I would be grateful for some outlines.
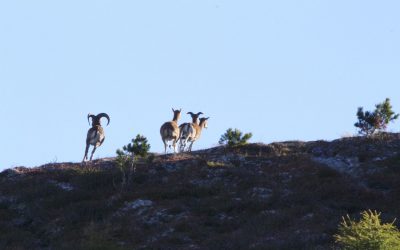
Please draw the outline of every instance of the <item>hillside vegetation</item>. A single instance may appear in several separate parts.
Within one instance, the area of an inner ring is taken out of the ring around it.
[[[251,144],[233,148],[223,146],[195,152],[164,156],[159,154],[150,160],[139,160],[132,180],[126,188],[121,188],[121,171],[116,165],[114,158],[101,159],[83,165],[79,163],[53,163],[34,168],[19,167],[3,171],[0,175],[0,249],[332,249],[336,247],[334,239],[343,215],[360,218],[360,212],[368,209],[381,211],[383,220],[391,220],[400,215],[400,134],[385,133],[372,138],[364,137],[344,138],[330,142],[324,141],[303,142],[295,141],[267,144]]]

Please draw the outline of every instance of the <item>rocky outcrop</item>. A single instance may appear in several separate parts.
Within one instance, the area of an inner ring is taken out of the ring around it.
[[[101,159],[88,163],[56,163],[34,168],[17,167],[0,172],[0,249],[94,249],[98,248],[119,249],[322,249],[330,249],[335,245],[332,237],[343,215],[358,216],[359,212],[366,209],[377,209],[390,218],[398,217],[400,206],[398,198],[400,194],[400,142],[398,134],[384,134],[379,137],[371,138],[358,137],[341,139],[330,142],[324,141],[304,142],[298,141],[280,142],[268,144],[251,144],[236,148],[218,147],[195,152],[163,156],[156,155],[152,162],[138,160],[135,172],[130,183],[122,188],[122,172],[116,165],[114,158]]]

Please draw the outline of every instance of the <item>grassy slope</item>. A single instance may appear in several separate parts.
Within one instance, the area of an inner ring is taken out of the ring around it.
[[[331,249],[333,245],[332,237],[343,215],[348,214],[355,217],[364,209],[375,209],[381,211],[387,220],[399,217],[400,177],[400,141],[397,134],[388,134],[381,138],[370,139],[362,138],[350,138],[329,142],[286,142],[267,145],[253,144],[237,149],[214,148],[189,154],[170,155],[166,157],[157,156],[152,163],[140,162],[132,183],[122,192],[120,187],[121,173],[112,159],[100,160],[84,166],[72,163],[49,164],[38,168],[7,170],[0,174],[0,249],[138,249],[142,248],[169,249]]]

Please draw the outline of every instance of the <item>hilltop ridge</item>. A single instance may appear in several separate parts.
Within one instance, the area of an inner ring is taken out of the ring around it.
[[[99,159],[83,165],[79,163],[52,163],[33,168],[18,167],[0,172],[0,248],[5,249],[170,249],[332,249],[334,243],[332,238],[343,215],[357,216],[362,210],[371,209],[381,210],[388,219],[398,217],[400,210],[398,198],[400,194],[400,134],[384,133],[372,138],[362,137],[351,137],[330,141],[291,141],[266,144],[250,144],[236,148],[217,147],[194,152],[171,155],[156,155],[152,161],[144,160],[139,161],[131,183],[123,191],[120,186],[122,173],[117,166],[114,158]]]

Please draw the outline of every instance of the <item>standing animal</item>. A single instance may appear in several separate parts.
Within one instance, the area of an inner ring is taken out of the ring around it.
[[[85,154],[83,159],[83,163],[88,158],[87,156],[90,144],[94,147],[91,154],[90,159],[91,160],[96,149],[100,146],[101,146],[105,139],[105,134],[100,122],[101,118],[105,117],[108,121],[107,125],[108,125],[110,121],[110,117],[105,113],[99,113],[98,115],[94,115],[89,113],[87,117],[90,126],[90,122],[89,118],[93,119],[92,120],[92,126],[88,131],[86,141],[86,145]]]
[[[173,120],[168,122],[166,122],[161,126],[160,131],[161,137],[164,144],[165,153],[166,155],[168,141],[172,141],[172,144],[174,149],[174,153],[176,153],[176,144],[178,140],[180,132],[179,126],[178,125],[178,121],[180,117],[181,113],[181,109],[179,110],[175,110],[172,108],[173,114],[174,112]]]
[[[179,145],[179,151],[182,152],[183,152],[185,148],[189,138],[189,137],[186,136],[194,131],[191,130],[195,129],[191,126],[191,124],[195,124],[198,125],[198,119],[201,114],[204,114],[201,112],[196,113],[198,114],[194,114],[193,112],[189,112],[186,114],[190,114],[192,119],[192,123],[184,123],[179,126],[180,130]],[[191,131],[186,131],[186,130],[190,130]],[[185,131],[185,133],[182,132]]]
[[[201,134],[203,128],[207,128],[208,126],[208,122],[209,117],[205,118],[200,118],[200,120],[199,124],[195,123],[187,123],[186,125],[182,126],[180,134],[180,138],[184,138],[184,145],[181,146],[181,147],[183,151],[185,147],[187,142],[191,142],[188,148],[188,151],[191,152],[193,143],[200,138]]]

